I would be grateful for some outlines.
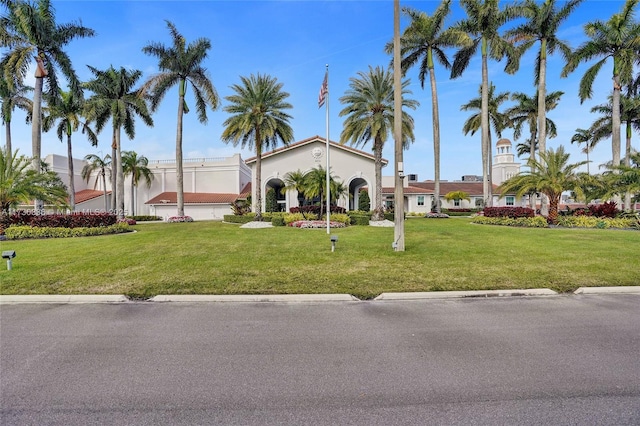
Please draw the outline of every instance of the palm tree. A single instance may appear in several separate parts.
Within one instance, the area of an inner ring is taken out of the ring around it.
[[[500,187],[501,196],[515,192],[517,198],[533,192],[539,192],[546,195],[549,199],[549,209],[548,220],[552,225],[556,223],[561,195],[564,191],[574,191],[578,197],[583,197],[581,182],[576,170],[583,165],[584,161],[568,165],[569,155],[561,144],[557,150],[549,149],[545,152],[539,152],[540,159],[531,158],[527,161],[531,171],[521,173],[502,183]]]
[[[571,139],[571,143],[584,144],[585,146],[581,151],[586,154],[587,175],[590,175],[589,165],[590,163],[589,154],[594,147],[597,142],[593,137],[593,133],[589,130],[577,128],[575,133]]]
[[[624,165],[629,168],[632,152],[632,141],[633,129],[640,132],[640,98],[629,96],[625,94],[620,97],[620,119],[621,123],[625,123],[625,133],[626,137]],[[593,147],[600,141],[611,136],[613,116],[612,98],[610,95],[608,104],[603,104],[597,105],[591,108],[591,113],[599,113],[601,116],[591,125],[590,129],[592,136]],[[624,203],[624,209],[629,211],[631,202],[630,194],[626,193]],[[615,172],[620,171],[615,166],[611,169]],[[628,89],[630,95],[632,89]]]
[[[68,169],[69,179],[69,206],[71,211],[75,211],[75,199],[74,170],[72,148],[72,134],[80,129],[82,133],[86,133],[89,140],[93,146],[97,146],[98,140],[97,136],[87,122],[83,120],[81,116],[84,108],[84,99],[78,98],[71,92],[60,91],[60,100],[51,103],[43,120],[43,130],[48,131],[55,126],[57,135],[60,141],[66,136],[67,144]]]
[[[540,102],[538,101],[539,91],[532,97],[520,92],[516,92],[511,95],[511,100],[518,103],[514,106],[507,109],[504,113],[508,116],[514,131],[513,137],[517,140],[522,136],[523,127],[527,124],[530,135],[529,139],[524,143],[518,143],[517,148],[518,157],[528,152],[530,157],[535,157],[535,152],[540,146],[539,119],[539,112]],[[543,106],[546,112],[556,108],[560,99],[564,92],[560,91],[555,91],[545,95],[547,96]],[[547,118],[545,113],[545,132],[552,138],[557,136],[557,128],[554,122]]]
[[[300,206],[302,201],[306,198],[304,193],[305,183],[305,174],[300,170],[299,170],[286,173],[283,180],[285,185],[281,190],[283,194],[289,191],[297,191],[298,203]]]
[[[147,126],[153,126],[153,121],[148,110],[146,101],[134,87],[142,74],[140,70],[127,70],[122,66],[118,71],[112,66],[104,71],[88,66],[95,78],[84,85],[95,94],[88,99],[88,116],[96,121],[96,128],[99,133],[110,118],[113,126],[112,161],[112,169],[115,169],[115,185],[112,184],[112,191],[115,186],[115,203],[116,213],[120,219],[124,217],[124,174],[122,161],[121,140],[120,140],[122,128],[130,139],[135,138],[135,115],[139,116]]]
[[[447,193],[444,198],[448,201],[457,201],[464,200],[471,201],[470,197],[468,193],[464,191],[452,191],[448,193]]]
[[[94,190],[97,186],[99,177],[101,179],[102,183],[105,207],[104,208],[106,213],[108,210],[107,191],[106,180],[106,175],[112,173],[111,166],[111,156],[108,154],[103,158],[95,154],[89,154],[83,158],[87,162],[81,171],[81,175],[84,181],[88,183],[94,172],[97,172],[94,184]]]
[[[401,53],[402,59],[401,64],[403,75],[410,68],[419,63],[419,79],[424,90],[425,77],[429,76],[431,90],[432,110],[432,120],[434,151],[434,196],[437,201],[436,210],[440,212],[440,138],[439,107],[434,64],[436,60],[446,69],[451,69],[451,64],[444,50],[447,48],[463,46],[471,42],[467,34],[455,28],[444,29],[444,22],[450,11],[451,0],[443,0],[431,17],[423,12],[408,8],[403,9],[404,14],[410,18],[410,24],[405,30],[401,38]],[[393,43],[388,43],[385,49],[387,53],[393,53]]]
[[[536,98],[537,102],[537,139],[540,152],[546,151],[547,124],[546,114],[547,110],[546,78],[547,68],[547,56],[559,51],[566,60],[571,54],[571,49],[568,44],[557,37],[560,25],[565,21],[583,0],[570,0],[565,2],[561,8],[556,10],[556,0],[545,0],[542,4],[535,0],[526,0],[520,9],[527,21],[506,32],[505,37],[520,44],[518,48],[519,55],[533,47],[536,43],[540,43],[534,70],[534,80],[538,90]]]
[[[627,0],[620,13],[615,14],[606,22],[598,20],[585,24],[584,29],[586,34],[590,39],[581,45],[570,57],[562,72],[562,76],[565,77],[576,69],[579,64],[598,58],[600,59],[587,70],[580,81],[579,94],[581,102],[591,98],[593,83],[597,75],[609,58],[613,59],[612,132],[612,163],[614,167],[620,164],[621,139],[620,134],[621,119],[620,102],[622,85],[631,83],[633,79],[633,67],[637,60],[640,49],[640,24],[634,19],[634,10],[640,0]]]
[[[12,114],[15,108],[19,108],[27,113],[26,122],[29,123],[31,119],[31,113],[33,108],[32,101],[26,97],[27,92],[34,91],[32,87],[23,85],[21,82],[14,82],[11,86],[4,77],[0,81],[0,118],[5,128],[5,138],[7,151],[10,155],[12,151],[11,128]]]
[[[490,83],[487,98],[487,114],[490,122],[499,140],[502,136],[502,131],[509,127],[510,123],[508,115],[499,111],[501,104],[509,99],[509,92],[502,92],[494,95],[495,87],[493,83]],[[482,118],[482,87],[480,87],[480,97],[475,98],[460,107],[461,111],[476,111],[465,122],[462,130],[465,135],[470,133],[472,136],[481,128]],[[483,171],[483,179],[492,182],[491,172],[492,166],[491,148],[487,154],[487,169]],[[485,200],[485,206],[491,206],[492,200],[492,185],[489,184],[486,195],[490,198]],[[490,147],[492,147],[491,129],[489,128],[487,134],[487,141]],[[483,185],[483,192],[486,186]]]
[[[231,88],[236,94],[224,97],[230,104],[223,108],[225,112],[232,114],[223,124],[225,128],[222,135],[223,142],[255,149],[256,155],[255,186],[255,221],[262,221],[262,195],[261,164],[262,152],[266,149],[274,149],[280,141],[287,146],[293,139],[293,131],[289,123],[291,116],[284,111],[293,107],[285,99],[289,97],[289,93],[282,91],[282,83],[277,82],[277,79],[267,75],[253,74],[249,77],[240,77],[243,84],[234,84]]]
[[[176,144],[177,212],[178,216],[184,216],[183,154],[182,149],[183,127],[183,115],[189,112],[185,99],[187,86],[190,82],[193,91],[199,121],[205,125],[208,120],[206,112],[207,106],[213,110],[217,109],[219,101],[218,95],[202,62],[207,58],[207,52],[211,47],[210,41],[205,38],[201,38],[185,46],[185,39],[170,21],[166,21],[174,46],[167,47],[160,43],[152,43],[144,47],[142,51],[147,54],[158,58],[160,73],[149,78],[143,87],[144,92],[150,92],[151,109],[155,112],[164,96],[171,87],[178,85],[178,103]]]
[[[58,206],[65,206],[68,193],[65,186],[55,172],[46,170],[39,172],[32,168],[32,160],[22,155],[18,156],[17,149],[11,156],[6,148],[0,150],[0,212],[7,213],[20,203],[35,199],[41,200],[46,203]]]
[[[640,153],[637,152],[630,155],[629,161],[629,165],[626,164],[613,167],[609,167],[609,169],[617,173],[609,173],[605,175],[605,180],[607,181],[609,190],[606,196],[610,196],[614,194],[628,194],[630,199],[633,193],[635,200],[633,204],[634,209],[640,193]],[[631,210],[631,205],[627,206],[625,200],[625,210]]]
[[[384,212],[382,202],[382,153],[384,145],[393,128],[394,118],[394,99],[393,76],[391,72],[380,67],[372,68],[370,65],[368,73],[358,72],[358,77],[351,77],[348,91],[340,98],[340,102],[346,106],[340,111],[339,116],[346,116],[340,138],[340,143],[345,144],[348,140],[351,145],[361,146],[372,140],[374,154],[376,190],[374,202],[375,206],[372,220],[379,221],[384,219]],[[402,114],[402,142],[404,150],[415,140],[413,118],[403,109]],[[404,95],[412,94],[407,88],[410,82],[407,78],[402,84],[402,106],[414,109],[420,104],[416,101],[409,99]]]
[[[304,179],[302,189],[306,197],[310,199],[319,198],[320,208],[319,219],[321,219],[323,215],[323,208],[325,204],[326,196],[326,169],[319,165],[304,175]],[[339,187],[336,183],[335,178],[330,170],[329,177],[330,201],[335,201],[341,196],[344,189]]]
[[[140,156],[134,151],[122,151],[123,171],[125,176],[131,175],[131,215],[135,215],[136,190],[141,179],[144,180],[148,188],[150,188],[154,177],[153,172],[148,167],[148,159],[144,156]]]
[[[517,61],[513,61],[515,54],[512,44],[500,36],[499,29],[505,24],[518,17],[519,11],[517,7],[508,5],[500,9],[498,0],[459,0],[467,15],[467,19],[458,23],[456,27],[468,34],[472,41],[468,47],[464,47],[455,54],[450,78],[457,78],[467,69],[473,56],[480,48],[482,77],[481,90],[480,120],[482,155],[483,179],[483,195],[487,206],[492,206],[492,190],[490,177],[491,171],[491,144],[489,138],[489,94],[488,57],[498,61],[507,56],[508,60],[505,68],[505,72],[512,73],[517,70]]]
[[[50,99],[55,99],[59,91],[58,76],[55,71],[59,69],[68,82],[71,91],[81,96],[82,88],[69,57],[63,48],[75,38],[93,37],[95,33],[92,29],[76,24],[56,24],[55,11],[50,0],[35,0],[33,1],[5,1],[9,13],[0,19],[0,45],[9,49],[0,62],[0,66],[3,70],[4,78],[11,86],[16,80],[13,76],[20,75],[19,81],[24,81],[30,63],[35,57],[36,65],[32,117],[32,133],[33,169],[40,172],[42,118],[41,114],[44,79],[47,79],[47,94]],[[42,203],[36,199],[35,210],[42,210]]]

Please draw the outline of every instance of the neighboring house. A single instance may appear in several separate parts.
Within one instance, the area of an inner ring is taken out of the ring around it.
[[[255,157],[243,160],[239,153],[229,157],[189,159],[184,159],[184,194],[185,214],[197,220],[221,220],[224,215],[232,213],[231,205],[238,200],[255,199],[255,177],[253,171],[256,161]],[[327,151],[326,138],[315,136],[262,154],[262,210],[265,211],[266,192],[274,188],[281,210],[286,211],[299,205],[298,193],[293,190],[283,191],[286,173],[299,171],[306,173],[319,166],[326,169]],[[348,194],[338,200],[338,205],[350,211],[358,208],[360,191],[367,188],[371,201],[371,205],[375,205],[375,166],[373,154],[331,141],[329,145],[330,167],[332,176],[348,188]],[[154,176],[150,188],[142,180],[134,193],[135,210],[137,215],[156,215],[165,219],[177,213],[176,169],[174,160],[151,160],[148,165]],[[482,205],[482,181],[475,176],[464,175],[461,181],[440,181],[441,204],[443,208],[474,208]],[[497,186],[506,178],[519,173],[519,164],[514,162],[510,141],[503,139],[497,142],[493,168],[493,206],[525,206],[524,199],[517,200],[512,195],[500,199]],[[74,160],[76,196],[76,211],[104,211],[105,202],[102,180],[93,175],[87,183],[80,176],[85,161]],[[428,213],[434,203],[434,181],[418,182],[416,174],[408,174],[404,181],[405,212]],[[67,158],[57,155],[48,155],[44,161],[68,183]],[[383,204],[388,208],[393,205],[393,176],[383,176]],[[471,200],[446,201],[443,196],[452,191],[463,191],[469,194]],[[125,209],[131,212],[131,177],[125,177]],[[111,196],[110,179],[107,179],[107,206]],[[383,160],[383,166],[387,165],[387,160]]]

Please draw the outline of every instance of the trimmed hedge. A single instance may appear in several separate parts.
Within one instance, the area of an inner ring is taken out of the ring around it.
[[[161,221],[164,219],[163,218],[159,216],[145,215],[136,215],[132,216],[128,216],[126,217],[134,220],[138,222],[153,221]]]
[[[8,240],[26,239],[56,238],[81,237],[92,236],[116,234],[130,232],[129,224],[122,222],[113,225],[101,227],[78,227],[74,228],[56,227],[42,227],[20,226],[11,226],[5,230],[5,235]]]
[[[524,227],[531,227],[544,228],[548,227],[547,219],[542,216],[510,218],[511,217],[495,217],[477,216],[472,219],[472,223],[494,225]]]
[[[534,217],[536,212],[533,209],[524,207],[486,207],[482,210],[485,217],[500,217],[519,218]]]
[[[95,227],[102,227],[114,225],[117,221],[117,216],[113,214],[103,213],[82,213],[60,214],[44,214],[40,215],[25,211],[20,211],[10,214],[0,214],[0,228],[8,228],[11,226],[24,226],[39,227],[62,228]]]
[[[559,216],[557,223],[560,226],[571,228],[581,227],[582,228],[598,228],[603,229],[614,228],[618,229],[629,228],[639,229],[640,227],[638,220],[631,218],[612,218],[588,216]]]

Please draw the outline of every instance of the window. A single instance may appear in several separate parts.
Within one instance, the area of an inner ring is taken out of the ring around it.
[[[420,206],[424,206],[425,202],[425,197],[421,195],[417,197],[417,205]]]
[[[460,199],[455,199],[454,202],[454,206],[456,207],[460,207]]]
[[[511,196],[507,196],[506,199],[506,205],[509,206],[514,206],[515,204],[515,197]]]

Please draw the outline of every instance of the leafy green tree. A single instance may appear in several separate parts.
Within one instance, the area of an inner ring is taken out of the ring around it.
[[[106,213],[108,210],[108,203],[106,179],[107,174],[111,175],[112,171],[111,166],[111,156],[108,154],[103,158],[95,154],[90,154],[84,157],[87,162],[81,171],[81,175],[84,181],[89,182],[94,172],[98,171],[94,184],[94,190],[97,186],[99,178],[102,182],[105,206],[103,207]]]
[[[265,211],[268,212],[275,212],[279,211],[279,207],[278,205],[276,192],[273,188],[269,188],[266,192],[265,197]]]
[[[470,44],[470,40],[467,34],[456,28],[444,28],[444,22],[450,12],[450,6],[451,0],[443,0],[435,11],[432,16],[410,8],[404,8],[403,12],[410,20],[410,24],[405,30],[401,38],[401,65],[403,73],[415,65],[419,65],[419,79],[424,90],[425,77],[429,77],[431,92],[433,140],[434,146],[434,195],[437,200],[436,210],[440,213],[440,132],[439,109],[435,69],[435,61],[439,63],[446,69],[451,69],[451,64],[444,49],[464,46]],[[393,53],[393,43],[388,43],[385,49],[387,53]]]
[[[630,155],[629,165],[621,165],[613,167],[609,167],[609,169],[617,173],[609,173],[604,176],[607,183],[608,190],[605,196],[610,196],[616,194],[630,194],[630,198],[632,195],[634,200],[633,206],[635,211],[635,205],[640,197],[640,153],[637,152]],[[630,210],[631,206],[625,205],[625,210]]]
[[[211,46],[210,40],[204,38],[200,38],[187,45],[184,37],[178,31],[173,23],[166,21],[173,43],[172,47],[167,47],[160,43],[151,43],[142,49],[144,53],[158,58],[160,73],[153,76],[144,84],[143,90],[150,93],[152,111],[156,111],[162,99],[171,87],[178,85],[178,103],[176,145],[176,179],[178,216],[184,216],[183,154],[182,150],[183,128],[183,115],[190,112],[185,99],[187,87],[190,83],[194,97],[199,121],[204,124],[208,122],[207,113],[207,106],[213,110],[217,109],[219,101],[218,96],[206,69],[201,63],[207,58],[207,53]]]
[[[502,26],[521,15],[519,8],[512,5],[508,5],[501,9],[498,0],[460,0],[461,5],[467,15],[466,19],[458,23],[456,27],[468,34],[472,42],[466,47],[461,48],[455,55],[450,78],[457,78],[467,69],[473,56],[480,50],[482,80],[481,85],[480,122],[478,127],[481,131],[482,160],[483,172],[483,197],[487,206],[492,206],[491,167],[491,143],[489,137],[489,96],[488,57],[500,62],[506,55],[508,59],[505,68],[506,73],[514,73],[517,69],[516,53],[512,44],[501,36],[499,31]]]
[[[289,123],[291,116],[284,111],[293,107],[285,100],[289,97],[289,93],[283,91],[281,83],[271,76],[258,74],[248,77],[240,77],[242,84],[235,84],[230,88],[236,93],[225,98],[229,103],[223,110],[232,115],[222,124],[225,128],[222,135],[223,142],[256,150],[255,187],[256,194],[255,207],[255,221],[262,221],[262,193],[261,162],[263,150],[276,148],[279,141],[286,145],[293,141],[293,131]]]
[[[33,91],[33,88],[25,85],[21,82],[17,81],[10,85],[6,79],[2,78],[0,81],[0,118],[5,128],[5,138],[7,151],[10,155],[12,151],[11,124],[13,111],[17,108],[27,112],[26,122],[29,123],[31,119],[31,115],[33,107],[32,101],[26,96],[28,92]]]
[[[0,208],[3,213],[9,213],[11,209],[15,209],[20,204],[35,199],[60,207],[66,206],[67,194],[66,187],[55,172],[41,168],[42,172],[38,172],[32,168],[32,160],[22,155],[18,156],[17,150],[10,156],[5,146],[0,152]]]
[[[122,161],[121,138],[122,128],[130,139],[135,138],[135,115],[139,116],[147,126],[153,126],[153,121],[145,100],[134,87],[142,74],[140,70],[128,70],[123,67],[117,70],[112,66],[103,71],[90,66],[89,67],[95,79],[85,83],[86,87],[94,93],[87,101],[87,116],[96,122],[96,128],[99,133],[110,118],[113,128],[112,161],[111,167],[114,173],[115,186],[112,182],[112,191],[115,187],[115,208],[119,218],[124,218],[124,173]]]
[[[549,149],[545,152],[539,152],[540,159],[530,158],[527,163],[530,169],[507,180],[500,185],[501,197],[514,192],[518,198],[526,194],[534,192],[544,193],[549,199],[549,211],[548,218],[549,222],[555,224],[558,216],[558,206],[561,198],[561,194],[565,191],[573,191],[579,198],[584,196],[577,169],[583,165],[584,161],[572,164],[568,163],[569,155],[561,144],[557,150]]]
[[[317,166],[304,175],[304,180],[302,190],[306,197],[310,199],[320,198],[320,211],[319,218],[322,218],[324,213],[323,209],[326,199],[326,170],[321,166]],[[336,180],[337,177],[330,172],[329,175],[330,202],[335,203],[339,198],[345,194],[348,190],[344,184]]]
[[[87,121],[83,120],[84,100],[78,97],[71,92],[65,92],[61,90],[59,94],[60,99],[54,102],[50,102],[50,106],[46,110],[46,114],[43,120],[43,130],[48,131],[55,127],[57,135],[61,143],[66,136],[69,180],[68,186],[69,192],[69,206],[71,211],[75,211],[75,200],[74,169],[72,147],[72,134],[79,130],[86,135],[93,146],[97,146],[98,140],[97,136]]]
[[[350,78],[349,88],[339,101],[346,106],[338,113],[341,117],[346,116],[340,138],[340,143],[345,143],[349,141],[351,145],[360,146],[372,140],[374,156],[376,189],[374,213],[372,220],[384,220],[384,212],[382,201],[382,153],[384,145],[392,131],[394,120],[394,101],[393,76],[391,72],[380,67],[372,68],[370,65],[368,73],[358,72],[358,77]],[[413,118],[403,109],[402,114],[402,144],[405,149],[415,140]],[[407,88],[410,82],[407,78],[402,84],[402,107],[414,109],[420,104],[416,101],[405,96],[412,93]]]
[[[141,180],[143,180],[148,188],[150,188],[154,177],[153,173],[150,168],[149,170],[147,157],[138,155],[135,151],[122,151],[123,170],[124,176],[131,175],[131,216],[136,214],[135,210],[137,195],[137,188]]]
[[[538,90],[535,99],[537,103],[536,109],[537,115],[537,140],[540,151],[546,151],[547,126],[549,122],[546,117],[548,96],[546,92],[547,56],[559,51],[566,60],[571,54],[571,49],[567,43],[559,39],[557,35],[561,24],[568,19],[583,0],[573,0],[565,1],[560,9],[556,9],[556,0],[546,0],[541,3],[535,0],[526,0],[520,10],[527,21],[509,30],[505,34],[506,38],[520,43],[517,50],[520,55],[538,43],[539,47],[534,69],[534,80]]]
[[[72,92],[78,96],[82,95],[82,88],[71,61],[64,48],[72,39],[90,37],[96,35],[93,30],[75,23],[57,24],[53,5],[50,0],[41,0],[27,1],[5,1],[8,13],[0,18],[0,47],[9,48],[0,62],[5,81],[11,86],[17,81],[24,81],[27,71],[34,58],[36,59],[35,85],[32,106],[32,143],[33,167],[36,172],[40,172],[41,160],[42,104],[44,81],[46,79],[47,96],[51,99],[55,99],[59,91],[58,75],[56,71],[60,70],[67,81]],[[35,210],[42,210],[42,200],[36,200]]]
[[[370,198],[368,194],[368,191],[364,190],[359,191],[358,204],[358,210],[367,212],[370,211]]]
[[[587,70],[580,81],[579,94],[581,102],[592,97],[594,80],[607,61],[611,58],[613,62],[612,78],[613,82],[612,107],[612,163],[614,167],[620,164],[620,158],[621,140],[620,136],[621,120],[620,98],[622,85],[631,83],[633,79],[633,67],[638,61],[638,54],[640,50],[640,24],[635,19],[634,10],[640,0],[627,0],[620,12],[615,14],[606,22],[598,20],[585,24],[584,29],[586,34],[590,39],[581,45],[570,57],[562,72],[563,78],[573,71],[582,63],[597,59],[599,60]]]

